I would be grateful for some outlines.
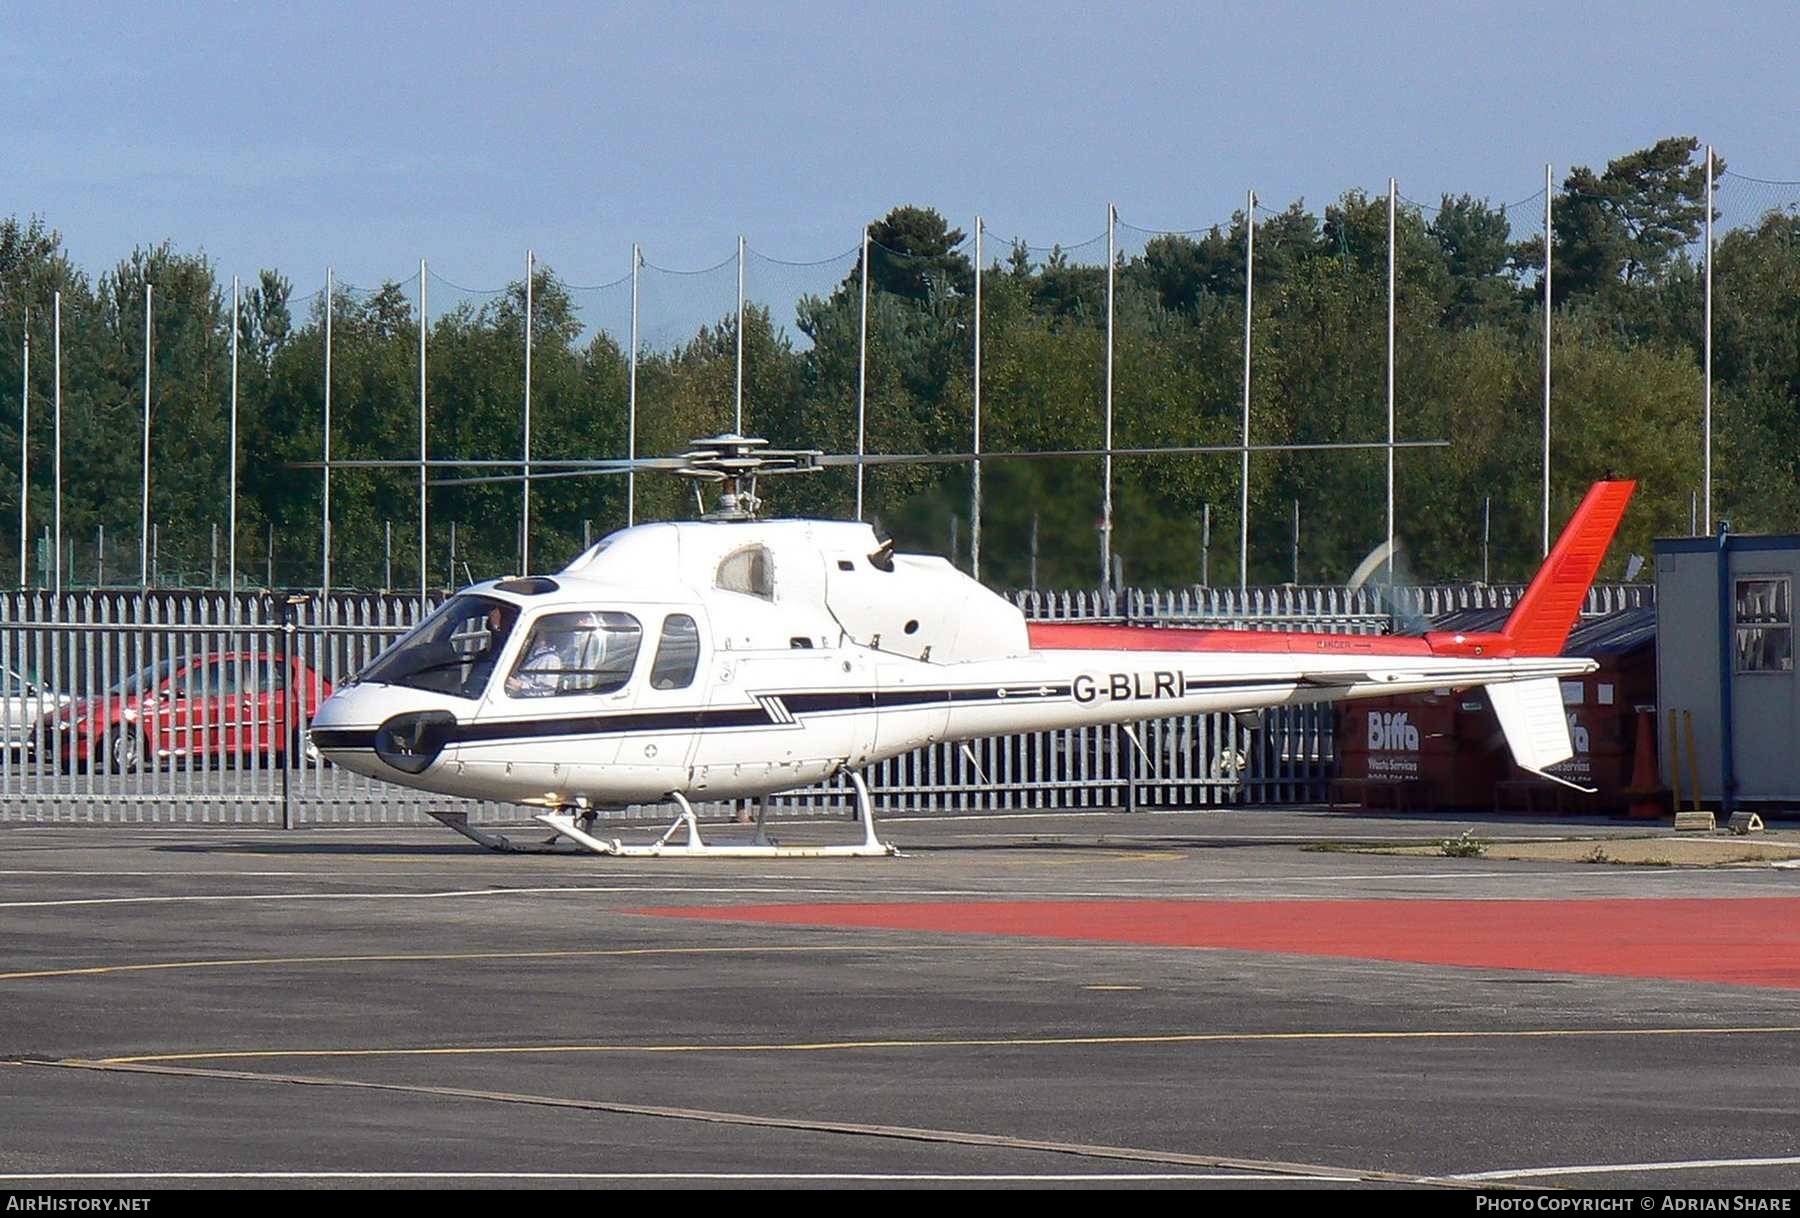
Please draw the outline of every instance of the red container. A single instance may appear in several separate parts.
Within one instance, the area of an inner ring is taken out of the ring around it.
[[[1336,739],[1340,781],[1334,797],[1399,808],[1502,809],[1622,814],[1629,804],[1640,708],[1653,706],[1655,695],[1655,611],[1646,607],[1584,622],[1572,633],[1564,654],[1593,657],[1601,666],[1595,673],[1562,682],[1574,756],[1550,771],[1572,782],[1597,789],[1591,797],[1516,767],[1485,693],[1479,689],[1358,700],[1340,705]],[[1459,628],[1479,628],[1459,621]]]
[[[1455,694],[1447,691],[1429,694],[1361,700],[1344,704],[1339,710],[1337,744],[1341,776],[1365,796],[1364,803],[1391,803],[1398,807],[1468,806],[1477,796],[1486,799],[1494,782],[1493,766],[1469,749]],[[1399,786],[1390,800],[1367,792],[1368,786]]]

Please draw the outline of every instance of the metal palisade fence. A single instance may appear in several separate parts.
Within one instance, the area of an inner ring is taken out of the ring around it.
[[[224,593],[0,593],[0,821],[301,825],[418,822],[427,811],[462,811],[478,824],[521,821],[526,810],[510,805],[469,803],[370,780],[309,758],[305,736],[317,705],[419,619],[417,597],[337,594],[324,599]],[[1154,719],[1128,726],[1085,728],[941,744],[881,763],[867,775],[881,811],[931,814],[1017,810],[1162,809],[1317,801],[1334,773],[1334,710],[1328,705],[1274,709],[1253,720],[1222,714]],[[1516,586],[1401,587],[1387,606],[1372,591],[1327,587],[1017,593],[1014,601],[1033,620],[1107,620],[1192,626],[1380,633],[1400,618],[1511,605]],[[824,786],[771,798],[776,811],[829,813],[847,806],[843,790]],[[1596,587],[1585,608],[1590,615],[1650,603],[1651,586]]]

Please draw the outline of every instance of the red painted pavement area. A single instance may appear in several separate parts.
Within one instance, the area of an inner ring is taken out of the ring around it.
[[[1652,978],[1800,989],[1800,898],[1726,898],[1722,899],[1460,900],[1113,901],[738,905],[642,908],[631,912],[659,916],[747,922],[994,935],[1268,952],[1485,968]]]

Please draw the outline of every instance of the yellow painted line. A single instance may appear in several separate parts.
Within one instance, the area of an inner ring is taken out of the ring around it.
[[[1130,992],[1141,991],[1144,987],[1136,985],[1108,984],[1091,984],[1083,987],[1087,990],[1105,992]]]
[[[74,967],[0,973],[0,982],[9,981],[167,971],[332,964],[387,963],[717,955],[886,953],[989,950],[1067,952],[1113,948],[1111,943],[1041,943],[999,944],[971,940],[966,942],[914,944],[899,941],[858,944],[824,944],[521,950],[453,953],[411,953],[211,959]]]
[[[1244,1170],[1224,1172],[955,1173],[651,1171],[581,1172],[481,1171],[178,1171],[23,1173],[0,1173],[0,1183],[89,1182],[123,1180],[137,1182],[186,1181],[249,1181],[272,1182],[303,1181],[528,1181],[763,1183],[775,1182],[988,1184],[993,1183],[1063,1183],[1240,1182],[1357,1182],[1355,1175],[1269,1174]]]
[[[1027,857],[997,857],[982,859],[983,864],[1012,867],[1019,866],[1039,866],[1052,867],[1085,866],[1097,863],[1136,862],[1168,863],[1187,857],[1176,849],[1104,847],[1089,843],[1052,841],[1041,843],[1044,853],[1032,853]],[[969,840],[977,840],[972,834]]]
[[[68,1065],[131,1065],[162,1062],[291,1058],[373,1058],[590,1054],[796,1053],[868,1050],[963,1048],[1132,1046],[1177,1044],[1419,1041],[1666,1037],[1754,1035],[1800,1035],[1800,1025],[1727,1027],[1342,1031],[1179,1033],[1042,1037],[985,1037],[926,1039],[884,1039],[808,1042],[629,1044],[554,1044],[507,1046],[405,1047],[378,1049],[313,1049],[213,1051],[63,1060]]]
[[[109,1071],[259,1084],[306,1085],[615,1114],[731,1126],[844,1135],[868,1138],[1045,1152],[1058,1155],[1331,1179],[1370,1180],[1445,1187],[1445,1180],[1387,1172],[1123,1146],[1050,1141],[997,1133],[837,1121],[802,1117],[689,1108],[430,1085],[319,1076],[262,1073],[183,1066],[115,1064],[72,1061],[19,1063],[33,1067]],[[1453,1182],[1452,1187],[1469,1187],[1465,1182]]]
[[[1172,849],[1152,848],[1102,847],[1078,844],[1053,843],[1049,846],[1052,853],[1035,860],[1056,865],[1087,863],[1096,861],[1159,862],[1175,861],[1185,857],[1180,851]],[[1070,855],[1079,857],[1057,857],[1054,853],[1057,849],[1065,850]]]

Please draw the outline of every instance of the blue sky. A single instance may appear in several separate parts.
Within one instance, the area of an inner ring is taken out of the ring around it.
[[[0,18],[0,214],[42,213],[91,272],[161,238],[211,255],[226,275],[275,265],[309,291],[332,263],[343,278],[365,283],[415,270],[421,255],[452,280],[485,287],[517,276],[528,245],[571,281],[596,283],[625,273],[634,239],[662,266],[698,268],[730,257],[738,232],[769,256],[819,259],[854,246],[862,223],[902,201],[934,205],[966,229],[979,211],[994,234],[1064,242],[1101,232],[1108,200],[1143,227],[1196,227],[1228,216],[1249,185],[1274,206],[1303,195],[1314,207],[1358,184],[1433,201],[1444,189],[1516,200],[1539,189],[1544,165],[1595,164],[1671,133],[1713,141],[1735,169],[1766,178],[1800,178],[1793,48],[1800,45],[1800,6],[1789,4],[885,4],[478,4],[96,5],[4,2]]]

